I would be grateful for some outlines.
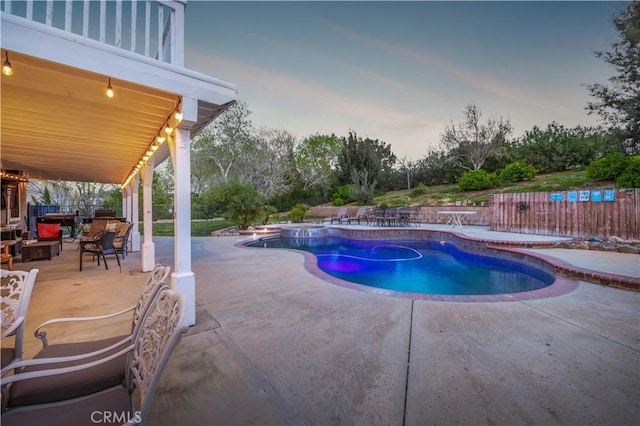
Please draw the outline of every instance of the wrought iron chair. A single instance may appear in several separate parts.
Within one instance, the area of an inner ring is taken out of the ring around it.
[[[161,290],[167,288],[166,279],[171,269],[157,264],[144,284],[141,296],[136,304],[121,311],[101,316],[73,318],[62,318],[47,321],[36,328],[34,336],[42,340],[43,348],[32,360],[27,360],[12,364],[12,368],[18,368],[20,373],[34,373],[37,377],[30,380],[16,382],[12,385],[11,390],[3,403],[10,408],[39,404],[52,403],[101,391],[122,383],[124,379],[124,369],[126,362],[126,354],[104,362],[99,362],[119,352],[137,338],[142,326],[142,319]],[[96,321],[115,318],[133,311],[131,334],[118,336],[92,341],[48,345],[47,334],[43,329],[58,324],[67,324],[73,322],[86,322],[92,324]],[[47,370],[86,364],[93,361],[95,366],[60,375],[52,376],[44,375]],[[42,377],[35,374],[42,373]]]
[[[2,310],[1,335],[1,361],[2,375],[11,370],[14,363],[20,361],[22,357],[24,329],[29,302],[36,277],[39,271],[38,269],[33,269],[29,272],[21,271],[15,271],[1,270],[1,285],[0,289]],[[16,336],[13,345],[5,340],[11,336]]]
[[[82,271],[83,259],[83,253],[91,253],[95,258],[97,255],[98,263],[98,267],[100,264],[100,257],[102,257],[106,269],[108,270],[108,266],[106,258],[106,254],[114,254],[121,272],[121,266],[119,256],[114,246],[114,241],[117,233],[115,231],[111,232],[106,232],[102,234],[98,240],[93,240],[89,241],[87,240],[79,242],[80,252],[80,265],[79,270]]]
[[[115,358],[127,355],[127,361],[122,370],[125,377],[124,382],[101,392],[78,398],[69,399],[52,404],[29,406],[7,409],[2,415],[2,426],[15,425],[40,425],[63,424],[72,425],[89,424],[106,420],[99,416],[103,413],[120,416],[117,421],[121,424],[144,424],[150,407],[151,400],[163,370],[184,329],[185,298],[182,294],[169,289],[163,289],[153,301],[141,322],[140,332],[124,349],[101,360],[82,365],[36,372],[21,373],[8,377],[4,384],[10,385],[8,389],[10,395],[16,384],[28,381],[34,377],[54,377],[60,374],[66,374],[97,366]]]

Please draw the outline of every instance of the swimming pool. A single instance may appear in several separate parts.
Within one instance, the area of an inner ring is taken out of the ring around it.
[[[251,247],[294,249],[312,253],[317,259],[317,265],[320,270],[333,277],[353,283],[402,293],[458,296],[507,294],[529,292],[547,288],[555,282],[554,272],[502,257],[495,257],[463,250],[450,240],[398,239],[356,239],[326,235],[315,238],[301,237],[286,238],[276,237],[262,238],[246,244]]]

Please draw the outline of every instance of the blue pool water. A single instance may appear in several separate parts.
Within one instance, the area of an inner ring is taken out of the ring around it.
[[[449,295],[480,295],[514,293],[536,290],[551,285],[554,281],[554,277],[545,272],[517,262],[469,253],[459,250],[454,244],[446,244],[435,241],[378,241],[356,240],[334,237],[310,238],[282,238],[277,237],[261,239],[246,245],[254,247],[298,249],[312,253],[317,257],[319,268],[330,275],[348,281],[369,286],[404,292]]]

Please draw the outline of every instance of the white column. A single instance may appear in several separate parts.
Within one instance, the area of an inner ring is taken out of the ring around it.
[[[143,175],[143,233],[142,256],[142,271],[147,272],[152,270],[155,264],[155,246],[153,242],[152,222],[153,218],[152,209],[152,192],[153,174],[155,165],[153,156],[147,162],[142,171]]]
[[[128,187],[123,188],[122,191],[122,214],[124,218],[128,221],[130,221],[130,217],[129,198],[129,185],[126,186]]]
[[[132,230],[130,236],[130,252],[139,252],[141,247],[139,227],[138,225],[139,221],[139,206],[138,197],[140,178],[140,174],[138,173],[131,179],[130,186],[131,190],[130,191],[131,195],[130,202],[131,212],[130,221],[132,224]]]
[[[176,132],[174,138],[169,138],[169,145],[172,155],[174,171],[174,272],[171,277],[171,287],[186,295],[187,301],[185,320],[185,324],[190,326],[195,324],[195,276],[191,269],[191,189],[190,166],[190,128],[197,119],[197,100],[190,98],[183,98],[182,106],[183,120]]]

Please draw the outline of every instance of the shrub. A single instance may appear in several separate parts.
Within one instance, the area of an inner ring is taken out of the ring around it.
[[[252,187],[241,185],[234,185],[237,192],[233,195],[227,206],[227,210],[225,216],[233,221],[239,229],[246,229],[255,221],[261,217],[263,208],[263,200]]]
[[[262,214],[263,212],[262,224],[265,225],[269,223],[270,216],[275,214],[278,213],[278,209],[275,206],[271,205],[265,205],[264,204]]]
[[[626,168],[630,158],[619,152],[612,152],[601,158],[595,159],[588,165],[585,171],[585,175],[590,179],[595,180],[602,180],[615,179],[622,174]]]
[[[304,217],[306,213],[310,207],[305,204],[299,203],[291,209],[288,215],[289,218],[295,223],[301,223],[304,221]]]
[[[640,187],[640,154],[629,158],[628,159],[627,167],[624,170],[616,179],[616,186],[620,188],[636,188]]]
[[[353,201],[352,194],[353,190],[352,189],[352,185],[344,185],[337,188],[336,192],[331,196],[332,204],[335,206],[341,206]]]
[[[464,173],[458,180],[458,184],[461,190],[465,191],[486,189],[494,187],[499,184],[499,177],[494,173],[489,173],[484,170],[477,170]]]
[[[410,190],[409,197],[412,198],[416,198],[426,194],[427,189],[425,185],[423,184],[419,184]]]
[[[534,167],[521,160],[518,160],[507,165],[502,171],[499,176],[500,180],[504,182],[514,182],[531,179],[535,177],[536,171]]]

